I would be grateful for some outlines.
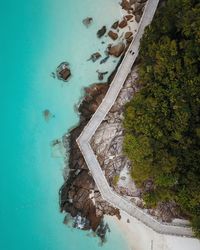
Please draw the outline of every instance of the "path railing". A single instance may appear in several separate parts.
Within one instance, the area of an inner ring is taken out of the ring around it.
[[[134,217],[155,231],[162,234],[168,234],[172,235],[192,237],[193,235],[192,231],[190,227],[182,226],[177,226],[170,224],[164,223],[157,220],[129,201],[112,190],[108,183],[94,152],[91,147],[90,140],[101,123],[115,102],[118,95],[137,57],[139,52],[140,40],[144,32],[145,27],[150,24],[156,11],[159,0],[148,0],[145,7],[143,15],[139,24],[138,30],[136,34],[134,39],[130,45],[119,68],[102,102],[85,127],[77,140],[78,145],[82,153],[86,163],[102,196],[103,198],[113,206],[125,212],[129,215]]]

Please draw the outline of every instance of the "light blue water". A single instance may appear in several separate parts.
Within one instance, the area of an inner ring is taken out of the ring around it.
[[[111,59],[107,64],[100,67],[98,63],[85,62],[89,55],[98,50],[102,51],[106,48],[97,39],[95,33],[103,24],[112,24],[121,14],[116,0],[12,0],[6,1],[0,0],[0,64],[1,82],[0,101],[1,113],[0,122],[1,126],[0,133],[1,142],[0,147],[0,160],[1,164],[0,183],[1,198],[0,203],[0,250],[7,250],[65,250],[72,250],[99,249],[97,238],[91,238],[84,232],[69,229],[62,223],[63,215],[59,213],[58,198],[58,191],[63,181],[62,173],[63,169],[63,158],[53,158],[50,143],[54,139],[61,137],[71,126],[78,122],[78,118],[74,111],[74,106],[81,96],[81,89],[98,80],[95,70],[99,69],[112,71],[114,64]],[[50,74],[61,61],[69,61],[73,76],[68,84],[62,85],[60,81],[51,78]],[[102,248],[109,250],[126,250],[126,243],[119,230],[113,230],[109,237],[108,242]],[[95,20],[93,26],[87,29],[82,25],[82,19],[91,15]],[[48,122],[44,121],[42,111],[47,108],[56,116]]]

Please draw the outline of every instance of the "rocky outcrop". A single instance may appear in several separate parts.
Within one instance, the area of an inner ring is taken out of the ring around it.
[[[57,78],[61,80],[66,81],[70,78],[71,74],[71,72],[69,68],[69,63],[65,62],[63,62],[57,67],[56,72]]]
[[[125,38],[127,43],[131,43],[131,42],[133,38],[133,33],[131,32],[126,32],[124,36],[124,38]]]
[[[81,228],[86,230],[91,229],[97,233],[101,237],[102,241],[104,238],[102,234],[106,232],[105,227],[102,227],[103,214],[115,215],[120,218],[119,210],[114,208],[104,200],[102,198],[89,171],[82,155],[77,145],[76,140],[80,134],[86,124],[89,120],[100,104],[108,89],[109,85],[105,83],[100,84],[94,84],[90,87],[85,89],[85,97],[78,109],[80,116],[80,122],[79,126],[71,130],[68,136],[63,137],[64,144],[67,145],[69,144],[69,159],[68,163],[69,173],[65,178],[65,182],[60,191],[60,208],[62,212],[66,212],[71,214],[75,219],[80,218],[85,218],[80,222],[82,223]]]
[[[113,40],[116,40],[118,38],[118,34],[114,32],[111,30],[108,32],[108,36]]]
[[[119,22],[118,27],[122,29],[123,28],[127,26],[127,24],[128,24],[126,19],[123,19],[123,20]]]
[[[106,26],[103,26],[102,28],[97,31],[97,37],[100,38],[105,34],[107,29],[106,30]]]
[[[132,6],[134,6],[133,11],[133,13],[135,16],[136,23],[137,22],[139,23],[141,19],[144,9],[145,5],[147,0],[139,0],[135,1],[134,5]]]
[[[133,15],[126,15],[125,18],[127,21],[131,20],[133,17]]]
[[[73,217],[75,226],[82,229],[91,229],[99,234],[100,238],[107,227],[102,224],[104,214],[116,215],[116,216],[120,217],[119,210],[113,207],[102,198],[100,193],[97,188],[90,172],[76,142],[76,140],[89,120],[100,104],[108,89],[109,85],[105,83],[102,84],[94,84],[90,87],[85,89],[85,97],[77,109],[80,115],[80,124],[71,130],[68,135],[63,137],[63,142],[69,150],[68,154],[69,158],[67,163],[69,172],[65,177],[65,182],[60,191],[60,208],[62,212],[70,213]],[[123,115],[122,116],[123,105],[130,99],[136,88],[129,82],[124,89],[115,105],[111,109],[112,115],[108,115],[103,125],[106,130],[102,131],[98,130],[99,135],[96,143],[99,145],[96,151],[100,163],[109,168],[104,168],[109,182],[112,185],[120,173],[123,166],[130,170],[130,162],[125,156],[121,154],[122,150],[123,131],[121,123]],[[117,44],[109,46],[108,53],[99,63],[105,63],[110,56],[120,57],[125,52],[127,44],[121,42]],[[122,23],[117,21],[112,26],[113,29],[117,29],[116,32],[109,30],[108,35],[113,39],[117,39],[119,27],[123,28],[133,17],[132,13],[125,16]],[[130,195],[136,194],[133,185],[133,191],[127,191],[125,187],[121,187],[115,186],[116,190],[121,194]],[[94,62],[102,56],[99,52],[94,52],[89,59]],[[106,26],[103,26],[97,33],[97,37],[100,38],[106,34]],[[103,81],[103,76],[108,72],[103,72],[97,71],[99,79]],[[87,26],[92,21],[86,18],[83,23]],[[108,78],[108,82],[111,82],[116,71]],[[119,181],[127,179],[125,176],[119,177]],[[108,150],[108,156],[100,154],[107,151],[104,150]],[[133,36],[130,34],[126,36],[126,40]],[[112,163],[113,155],[115,155],[114,160]],[[123,33],[120,39],[124,38]],[[131,7],[130,11],[133,11],[132,5]],[[110,142],[108,141],[112,138]]]
[[[120,57],[123,53],[125,50],[125,44],[121,42],[119,44],[111,46],[108,51],[109,54],[114,56],[116,57]]]
[[[133,15],[135,16],[135,21],[139,23],[143,13],[145,5],[147,0],[122,0],[122,2],[120,4],[123,9],[127,11],[128,15],[125,16],[125,17],[127,21],[131,20]]]
[[[116,29],[118,28],[119,21],[115,21],[117,22],[114,22],[112,26],[111,27],[111,28]]]
[[[132,9],[131,3],[127,0],[122,0],[122,2],[120,4],[123,9],[127,11],[133,10]]]

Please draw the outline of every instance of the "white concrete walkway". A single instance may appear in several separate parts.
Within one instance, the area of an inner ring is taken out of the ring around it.
[[[77,142],[85,160],[90,171],[101,194],[103,198],[114,206],[125,212],[129,215],[134,217],[142,222],[154,230],[158,233],[192,237],[193,235],[191,228],[186,227],[176,226],[159,222],[129,201],[124,198],[116,193],[112,189],[109,185],[104,175],[97,159],[90,145],[90,140],[101,123],[115,102],[116,99],[138,55],[139,50],[140,40],[144,32],[145,27],[151,23],[153,17],[158,5],[159,0],[148,0],[142,17],[139,26],[135,39],[131,43],[117,72],[108,90],[106,95],[101,104],[88,123],[83,130],[81,134],[77,140]],[[130,53],[131,50],[134,54]]]

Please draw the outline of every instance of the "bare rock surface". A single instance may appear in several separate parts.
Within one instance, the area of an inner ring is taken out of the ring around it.
[[[56,72],[57,78],[61,80],[66,81],[70,78],[71,74],[71,72],[69,68],[69,63],[65,62],[63,62],[57,67]]]
[[[80,134],[86,124],[89,120],[100,104],[106,93],[109,85],[105,83],[99,84],[94,84],[90,87],[85,89],[85,96],[78,109],[80,116],[80,123],[78,127],[72,129],[69,134],[63,137],[63,145],[69,145],[69,157],[68,164],[69,172],[67,176],[64,176],[65,182],[60,190],[60,208],[62,212],[70,213],[74,220],[74,225],[79,228],[86,230],[92,229],[103,241],[105,237],[106,231],[108,230],[108,226],[103,224],[103,216],[106,214],[115,215],[120,219],[120,214],[118,209],[114,208],[108,203],[102,199],[101,195],[96,186],[83,157],[77,145],[76,140]],[[66,223],[66,219],[64,222]]]
[[[134,81],[137,79],[137,75],[136,71],[133,71],[128,78],[123,87],[115,103],[97,130],[92,138],[91,143],[93,149],[99,161],[102,168],[105,172],[106,177],[110,185],[121,194],[125,191],[121,192],[122,188],[127,189],[127,179],[128,181],[132,190],[130,190],[124,193],[133,194],[136,190],[134,183],[131,179],[122,178],[120,181],[120,186],[116,185],[115,181],[117,176],[118,178],[125,177],[125,174],[119,176],[125,167],[128,172],[128,176],[130,176],[130,168],[131,164],[127,157],[123,154],[122,150],[124,129],[122,125],[124,106],[132,97],[137,90],[137,86]]]
[[[118,38],[118,34],[114,32],[111,30],[108,32],[108,36],[113,40],[116,40]]]
[[[126,19],[123,19],[123,20],[119,22],[118,27],[122,29],[123,28],[127,26],[127,24],[128,24]]]
[[[125,50],[125,44],[122,42],[121,42],[116,45],[114,45],[110,47],[108,52],[109,54],[114,56],[116,57],[120,57]]]

